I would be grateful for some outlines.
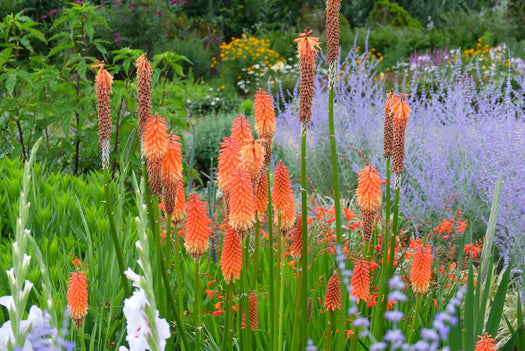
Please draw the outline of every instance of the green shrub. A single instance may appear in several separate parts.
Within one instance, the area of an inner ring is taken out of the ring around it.
[[[422,29],[421,23],[417,20],[412,18],[401,6],[396,3],[392,3],[387,0],[381,0],[376,2],[370,14],[370,20],[374,23],[382,25],[391,25],[395,27],[412,27]]]
[[[181,62],[185,73],[187,73],[191,70],[196,79],[209,79],[211,74],[211,59],[213,55],[211,51],[206,49],[200,39],[194,36],[190,36],[181,40],[175,39],[166,46],[176,49],[177,53],[186,57],[191,61],[191,64],[187,62]]]
[[[194,133],[194,140],[191,142],[195,152],[194,167],[198,172],[210,175],[210,171],[217,167],[217,161],[219,153],[219,143],[222,142],[222,137],[229,137],[233,118],[220,113],[219,115],[206,117],[198,120]],[[206,177],[200,177],[205,181]]]

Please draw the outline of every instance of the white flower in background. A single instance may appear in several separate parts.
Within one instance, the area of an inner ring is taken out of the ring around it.
[[[129,269],[125,273],[128,279],[133,280],[133,286],[137,287],[132,296],[125,300],[123,311],[127,321],[127,335],[126,339],[129,343],[129,351],[143,351],[150,350],[148,341],[148,337],[151,333],[151,325],[146,313],[146,306],[149,305],[145,291],[140,285],[142,277]],[[155,323],[154,327],[157,327],[158,337],[158,343],[159,350],[164,350],[166,345],[166,341],[170,336],[170,330],[169,325],[165,319],[159,318],[159,311],[156,309]],[[128,350],[125,346],[121,346],[118,351],[124,351]]]
[[[44,322],[44,318],[42,310],[38,307],[33,305],[30,309],[29,314],[27,320],[22,320],[20,324],[20,328],[23,334],[26,334],[29,330],[37,327]],[[8,344],[10,343],[14,345],[14,336],[11,324],[11,321],[6,321],[0,328],[0,350],[8,350]],[[4,306],[8,309],[15,308],[12,296],[4,296],[0,298],[0,305]],[[26,342],[21,350],[24,351],[29,351],[34,350],[30,342]]]

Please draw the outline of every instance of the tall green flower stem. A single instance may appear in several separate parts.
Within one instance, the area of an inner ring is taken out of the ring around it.
[[[268,203],[267,207],[268,219],[268,244],[269,248],[268,251],[269,273],[269,290],[270,308],[268,309],[269,315],[268,321],[274,322],[274,316],[275,312],[274,308],[275,304],[274,288],[274,276],[273,253],[273,243],[272,208],[271,185],[270,170],[268,166],[267,170],[268,188]],[[269,334],[270,338],[270,344],[273,348],[276,341],[273,337],[273,328]],[[271,327],[275,328],[275,324]]]
[[[150,223],[153,237],[154,237],[155,247],[160,265],[160,269],[164,283],[167,296],[168,302],[173,312],[172,314],[179,329],[183,345],[183,349],[190,350],[186,334],[184,325],[183,325],[179,309],[177,307],[173,293],[171,284],[167,272],[162,249],[160,243],[160,235],[158,235],[158,229],[157,222],[155,219],[155,215],[153,203],[149,191],[144,191],[148,214],[148,219]],[[143,165],[143,176],[145,180],[147,184],[147,177],[146,164]]]
[[[119,239],[117,234],[112,205],[109,186],[110,180],[110,176],[109,171],[106,167],[104,170],[104,180],[105,178],[104,186],[106,207],[110,226],[110,231],[111,235],[115,248],[120,274],[122,286],[125,292],[125,296],[130,296],[130,290],[127,279],[124,273],[125,269],[122,252]]]
[[[258,216],[256,219],[255,228],[254,249],[254,256],[253,273],[251,279],[253,283],[253,289],[257,288],[258,271],[259,257],[260,235],[260,222]]]
[[[378,340],[380,340],[383,334],[384,326],[384,320],[383,315],[386,310],[386,303],[383,303],[383,296],[387,295],[388,273],[389,269],[387,267],[389,263],[388,258],[390,235],[389,231],[390,227],[391,197],[390,185],[391,183],[391,157],[388,156],[386,166],[386,196],[384,233],[383,252],[378,298],[379,303],[376,306],[372,326],[372,335]]]
[[[330,315],[329,320],[327,334],[326,342],[326,346],[325,350],[327,351],[331,351],[332,342],[333,324],[335,323],[334,312],[335,311],[329,311]]]
[[[196,333],[196,339],[195,350],[201,350],[202,340],[202,310],[200,306],[200,301],[201,297],[200,290],[200,276],[199,274],[200,258],[196,258],[195,261],[194,289],[194,309]]]
[[[417,336],[417,332],[419,328],[419,325],[420,321],[419,316],[418,316],[421,305],[421,301],[422,299],[421,294],[418,294],[416,302],[416,305],[412,321],[412,327],[410,328],[410,332],[408,340],[409,344],[412,344],[415,340]]]
[[[82,326],[79,331],[79,336],[80,340],[81,348],[82,351],[86,351],[85,341],[84,330],[84,326]]]
[[[180,288],[182,286],[183,278],[181,268],[181,262],[180,258],[182,257],[181,243],[180,236],[177,229],[177,225],[175,223],[173,237],[174,235],[174,258],[175,262],[174,263],[177,276],[177,284],[174,285],[177,287],[178,292],[177,296],[178,300],[178,309],[182,314],[184,310],[183,305],[183,294],[184,290]],[[166,237],[169,238],[169,232],[171,225],[169,225],[171,222],[171,214],[168,214],[167,219],[168,226],[167,227],[167,233]],[[182,349],[184,351],[184,344]]]
[[[332,81],[330,84],[328,102],[329,131],[331,153],[332,173],[334,191],[334,195],[336,227],[336,236],[337,244],[342,245],[342,232],[341,209],[339,185],[338,168],[337,147],[335,134],[334,113],[334,85]],[[330,65],[330,71],[334,70],[334,76],[335,74],[335,68],[336,62]]]
[[[241,339],[242,345],[241,349],[250,350],[251,330],[249,327],[249,306],[248,297],[249,293],[248,280],[248,266],[250,234],[248,233],[246,237],[242,240],[243,246],[242,256],[242,261],[245,265],[245,269],[241,269],[241,274],[242,295],[241,304],[241,315],[244,315],[245,323],[245,328],[241,332]]]
[[[226,323],[225,330],[223,336],[223,342],[221,350],[228,351],[232,350],[233,315],[233,283],[231,280],[228,284],[227,300],[226,317]]]
[[[301,275],[302,279],[301,294],[302,315],[301,322],[301,341],[305,343],[308,338],[307,335],[307,319],[308,315],[307,300],[307,292],[308,288],[307,283],[308,255],[307,249],[308,247],[307,237],[308,239],[307,226],[308,211],[307,204],[307,194],[306,171],[306,149],[307,125],[302,123],[301,136],[301,196],[302,204],[301,208],[302,214],[302,243],[301,266]],[[304,349],[306,345],[304,343],[300,348]]]
[[[302,280],[298,278],[297,282],[296,299],[295,303],[294,316],[293,330],[292,335],[292,339],[291,350],[298,350],[299,335],[298,330],[300,313],[302,292],[301,291]]]
[[[278,292],[278,307],[276,316],[275,316],[277,322],[273,324],[277,326],[277,346],[276,350],[282,349],[283,325],[283,318],[284,298],[283,265],[283,237],[281,227],[281,222],[282,218],[280,214],[278,217],[277,236],[278,234],[277,251],[277,255],[278,259],[277,266],[278,272],[277,270]]]

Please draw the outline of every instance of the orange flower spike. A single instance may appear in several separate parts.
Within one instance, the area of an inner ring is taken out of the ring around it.
[[[378,171],[373,168],[372,164],[368,163],[363,169],[359,171],[358,187],[356,193],[359,207],[363,211],[377,211],[381,205],[382,200],[381,183],[381,178],[378,173]]]
[[[326,61],[330,65],[338,60],[340,47],[339,43],[340,35],[339,20],[340,0],[327,0],[326,17],[326,25],[327,47]]]
[[[406,126],[411,110],[409,107],[407,102],[403,100],[400,100],[392,106],[393,113],[394,131],[393,136],[392,153],[393,163],[392,168],[393,172],[398,175],[402,173],[404,166],[405,144],[405,134]]]
[[[145,127],[144,140],[144,155],[148,161],[162,161],[167,150],[168,146],[167,124],[166,120],[156,113],[155,115],[147,119],[147,123]]]
[[[163,188],[163,199],[165,206],[165,210],[169,213],[173,213],[176,201],[177,193],[177,189],[181,179],[182,179],[182,153],[181,146],[183,145],[176,140],[180,140],[179,136],[171,135],[168,139],[168,145],[167,150],[162,162],[161,173],[161,177]]]
[[[151,115],[151,82],[153,70],[144,53],[136,61],[137,70],[138,100],[138,116],[139,120],[138,122],[139,138],[142,146],[144,135],[145,127],[147,120]]]
[[[261,138],[272,139],[274,135],[276,130],[275,113],[273,101],[271,96],[268,92],[264,91],[258,91],[255,95],[254,105],[255,123],[255,128],[257,135]]]
[[[230,180],[229,199],[230,203],[229,216],[229,224],[242,238],[253,225],[255,220],[255,209],[253,187],[249,172],[245,170],[236,168],[230,172]]]
[[[318,38],[308,36],[313,32],[311,30],[307,33],[301,33],[299,38],[294,40],[298,45],[298,50],[300,65],[300,69],[301,73],[300,78],[300,99],[299,118],[303,126],[307,126],[310,120],[312,112],[312,104],[314,92],[315,57],[318,51],[319,43]]]
[[[97,110],[99,129],[99,146],[101,147],[102,159],[102,164],[103,168],[108,168],[109,166],[110,139],[111,133],[110,94],[113,78],[109,72],[104,67],[103,62],[96,60],[100,63],[91,67],[94,68],[99,68],[95,79],[95,83],[97,102]]]
[[[67,304],[70,316],[74,321],[78,330],[82,327],[84,319],[87,314],[88,308],[88,302],[87,277],[83,271],[79,271],[75,272],[72,272],[68,282],[67,293]]]
[[[209,246],[209,237],[212,231],[210,227],[211,221],[208,217],[206,203],[202,201],[198,194],[191,194],[188,199],[186,206],[185,237],[185,245],[187,253],[192,255],[196,259],[200,258],[207,250]]]
[[[220,143],[221,149],[219,150],[218,167],[218,180],[219,186],[223,192],[227,192],[229,188],[230,174],[231,171],[240,167],[242,160],[240,150],[240,146],[237,140],[233,138],[224,138],[222,143]]]
[[[382,196],[381,191],[381,179],[378,173],[371,164],[367,164],[363,169],[359,171],[358,187],[356,193],[359,207],[361,208],[361,217],[363,225],[363,239],[366,241],[370,240],[372,233],[375,213],[381,205]]]
[[[268,199],[268,181],[266,172],[262,172],[256,189],[255,200],[255,210],[256,214],[260,220],[262,220],[267,209]]]
[[[393,140],[394,130],[394,123],[393,119],[394,113],[392,108],[398,101],[397,96],[393,94],[393,89],[391,92],[387,94],[387,99],[385,103],[384,110],[385,119],[384,122],[384,157],[386,158],[392,155]]]
[[[294,229],[292,233],[292,246],[291,251],[293,256],[300,259],[302,254],[302,215],[303,214],[299,213],[296,220]],[[309,253],[310,252],[310,248],[308,244],[307,246],[307,253]]]
[[[358,300],[362,300],[366,301],[370,293],[369,267],[368,263],[361,258],[357,260],[357,261],[354,267],[353,274],[351,281],[351,285],[352,295],[355,296]]]
[[[246,169],[250,172],[252,180],[256,180],[257,176],[262,169],[264,165],[265,155],[265,149],[263,145],[262,146],[263,139],[257,139],[250,142],[241,147],[241,151],[242,167]]]
[[[329,281],[328,280],[325,296],[325,300],[324,307],[327,311],[329,310],[334,311],[337,309],[341,310],[341,283],[338,275],[335,270],[333,274]]]
[[[242,114],[236,116],[236,118],[233,122],[231,133],[231,137],[237,140],[241,148],[245,145],[249,144],[253,139],[252,131],[251,126],[248,119]]]
[[[249,311],[250,327],[253,331],[254,330],[258,328],[258,299],[257,294],[255,290],[253,290],[251,294],[249,296]]]
[[[148,119],[145,128],[143,150],[143,155],[146,157],[150,188],[153,194],[159,194],[162,180],[161,179],[162,162],[168,146],[166,121],[160,115],[156,114],[154,116]]]
[[[476,343],[476,346],[475,351],[496,351],[497,349],[496,345],[495,344],[495,339],[494,339],[490,337],[492,336],[485,332],[483,336],[479,336],[477,337],[481,339]]]
[[[290,206],[290,195],[292,192],[292,188],[290,182],[288,170],[286,166],[284,166],[283,162],[280,160],[276,167],[274,183],[272,191],[272,204],[277,215],[283,215],[288,206]]]
[[[422,244],[418,244],[420,245],[415,249],[411,270],[411,274],[410,278],[412,286],[414,292],[422,294],[426,294],[428,291],[430,283],[432,273],[431,266],[433,259],[429,248]]]
[[[225,282],[229,283],[239,279],[242,267],[242,260],[241,239],[235,232],[232,228],[228,228],[225,235],[222,249],[221,258],[221,270],[223,274]]]

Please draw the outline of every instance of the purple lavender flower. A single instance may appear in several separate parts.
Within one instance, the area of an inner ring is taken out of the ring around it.
[[[399,329],[394,329],[396,330],[388,330],[385,334],[383,338],[386,341],[391,343],[393,349],[399,348],[403,343],[405,341],[405,337]]]
[[[419,351],[428,351],[430,346],[429,345],[427,342],[421,340],[412,345],[412,350]]]
[[[353,322],[354,327],[358,328],[360,327],[369,328],[370,324],[370,322],[367,318],[361,317],[356,319]]]
[[[403,312],[394,310],[390,311],[386,311],[384,314],[385,319],[386,319],[394,323],[399,323],[402,319],[404,316]]]
[[[53,9],[49,11],[48,16],[50,16],[58,12],[57,11],[56,9]]]
[[[402,280],[400,276],[396,274],[389,280],[388,284],[390,289],[392,290],[394,289],[403,290],[405,286],[405,284]]]
[[[424,328],[422,329],[421,330],[421,336],[423,339],[427,339],[433,341],[439,341],[439,336],[436,332],[435,330],[431,329]]]
[[[388,300],[392,301],[405,302],[407,301],[407,298],[405,294],[398,290],[395,290],[388,294]]]
[[[378,342],[370,346],[370,351],[377,351],[384,350],[386,349],[388,345],[384,342]]]
[[[458,320],[457,317],[451,316],[448,314],[444,312],[439,312],[435,317],[433,322],[433,326],[438,332],[442,340],[448,340],[448,332],[449,334],[451,327],[450,329],[451,324],[452,326],[456,324]]]
[[[473,231],[484,232],[499,173],[503,178],[495,243],[500,252],[507,252],[516,260],[525,255],[525,206],[525,170],[519,166],[525,164],[525,95],[525,75],[517,74],[484,82],[477,81],[458,58],[451,66],[435,72],[432,82],[434,87],[422,94],[417,74],[396,87],[396,91],[411,93],[408,101],[413,112],[407,126],[404,180],[401,185],[401,209],[404,216],[416,219],[411,222],[415,228],[443,212],[443,201],[455,194],[462,194],[454,201],[454,206],[463,208]],[[342,62],[339,73],[341,77],[336,84],[335,123],[341,182],[350,185],[356,183],[356,173],[365,163],[355,149],[364,152],[367,162],[373,162],[384,179],[386,170],[383,156],[383,129],[369,127],[383,125],[382,108],[387,90],[382,81],[373,79],[377,76],[372,65],[363,65],[354,49]],[[312,122],[307,141],[309,149],[309,177],[321,193],[330,194],[333,186],[323,170],[330,167],[327,108],[328,94],[325,88],[326,76],[320,71],[315,84]],[[278,150],[284,150],[275,157],[283,158],[292,174],[300,174],[299,150],[301,126],[296,116],[297,89],[280,93],[277,86],[274,96],[278,106],[277,132],[274,139]],[[435,54],[431,60],[444,61],[445,51]]]

